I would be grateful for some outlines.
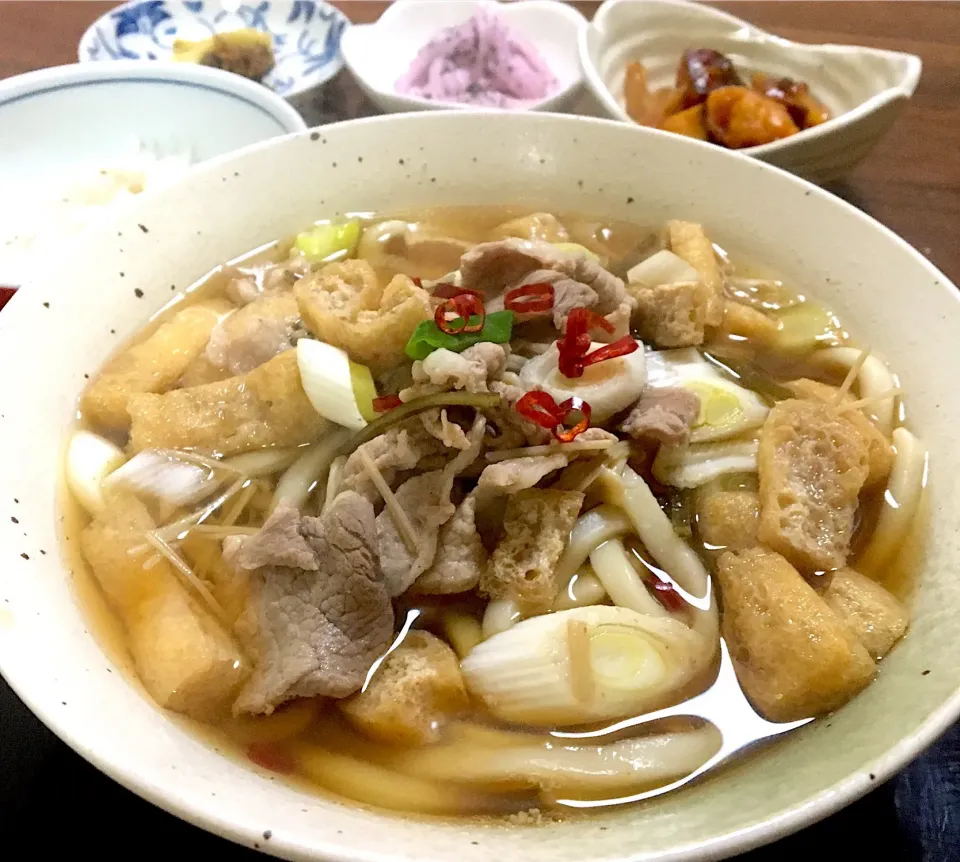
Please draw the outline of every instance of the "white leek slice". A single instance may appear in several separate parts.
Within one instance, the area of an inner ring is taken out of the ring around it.
[[[149,496],[174,506],[185,506],[203,499],[208,496],[222,483],[222,479],[210,465],[199,462],[189,453],[163,449],[149,449],[140,452],[108,476],[103,483],[105,487],[123,487],[139,495]]]
[[[779,323],[774,342],[771,346],[781,351],[798,355],[811,352],[821,347],[837,345],[843,330],[835,316],[829,311],[815,302],[806,300],[798,304],[784,310],[777,315]]]
[[[691,430],[691,442],[696,443],[726,439],[762,425],[769,411],[767,405],[752,391],[738,385],[725,377],[693,348],[664,351],[652,351],[647,354],[647,373],[649,385],[653,387],[681,387],[697,395],[700,400],[700,412]]]
[[[88,513],[95,514],[104,508],[102,482],[108,475],[122,465],[126,459],[122,451],[114,444],[102,437],[86,430],[81,430],[74,433],[68,445],[66,460],[66,475],[69,488],[79,502]]]
[[[524,389],[540,389],[550,394],[558,404],[572,397],[577,397],[589,403],[592,410],[592,422],[599,423],[636,402],[646,385],[646,362],[642,347],[630,354],[600,362],[586,368],[581,378],[569,378],[560,373],[558,366],[560,356],[555,342],[546,352],[528,361],[518,375]],[[592,343],[590,352],[605,346],[600,343]]]
[[[501,719],[536,726],[566,726],[636,715],[665,706],[681,694],[710,661],[715,645],[674,619],[647,616],[625,608],[599,606],[558,612],[525,620],[477,645],[460,663],[467,688]]]
[[[662,484],[677,488],[690,489],[699,487],[721,476],[733,473],[757,473],[758,440],[745,441],[728,441],[694,444],[686,446],[661,446],[652,465],[653,474]]]
[[[344,351],[331,345],[311,339],[301,339],[297,344],[297,355],[302,387],[314,409],[322,416],[344,427],[354,430],[362,429],[373,416],[372,403],[376,393],[371,373],[367,367],[351,361]]]
[[[668,250],[661,250],[632,267],[627,273],[627,279],[629,283],[637,283],[652,287],[667,284],[696,282],[701,279],[696,269],[673,252]]]

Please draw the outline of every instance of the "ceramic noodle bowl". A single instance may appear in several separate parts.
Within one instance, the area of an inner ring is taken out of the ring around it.
[[[955,288],[917,252],[864,214],[795,177],[737,153],[619,123],[549,115],[439,112],[352,122],[265,143],[196,168],[183,186],[151,194],[50,266],[0,313],[0,359],[11,372],[0,378],[0,439],[11,456],[0,461],[0,669],[20,697],[64,740],[101,769],[137,793],[196,824],[250,847],[258,846],[284,858],[367,862],[406,859],[452,862],[523,858],[532,862],[671,862],[725,858],[799,829],[869,791],[929,744],[960,713],[960,670],[950,658],[960,646],[960,585],[954,575],[960,552],[955,534],[960,458],[953,443],[960,418],[960,398],[942,370],[960,365]],[[120,655],[96,639],[61,555],[58,493],[63,437],[74,421],[77,395],[107,357],[177,293],[217,265],[277,237],[290,236],[316,220],[358,212],[388,213],[440,205],[509,204],[542,211],[574,211],[653,225],[675,218],[696,219],[735,257],[761,261],[792,285],[826,303],[894,368],[910,409],[910,425],[930,450],[929,538],[911,607],[911,630],[886,659],[875,682],[843,708],[685,790],[643,803],[531,828],[508,822],[446,821],[408,818],[316,796],[225,757],[174,716],[157,709],[132,680]]]

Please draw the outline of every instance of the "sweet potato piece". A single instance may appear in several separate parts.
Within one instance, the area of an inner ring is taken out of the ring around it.
[[[702,103],[666,117],[658,126],[663,130],[705,141],[708,140],[708,134],[704,120],[704,107]]]
[[[170,391],[163,395],[142,394],[131,397],[129,408],[132,419],[129,448],[133,453],[148,448],[181,448],[229,455],[270,446],[296,446],[316,441],[331,424],[314,410],[302,388],[295,350],[290,349],[244,375],[200,386]]]
[[[85,528],[80,539],[83,553],[100,585],[128,633],[130,650],[140,679],[158,705],[196,717],[208,716],[227,705],[249,670],[237,644],[212,614],[191,595],[165,559],[158,562],[147,571],[142,567],[152,552],[148,550],[132,556],[128,550],[144,544],[146,532],[156,527],[144,505],[131,494],[108,492],[106,508]]]
[[[204,352],[211,332],[221,318],[233,308],[227,301],[212,301],[194,304],[177,313],[143,341],[125,350],[111,359],[82,395],[80,407],[87,418],[100,427],[122,430],[130,425],[130,417],[127,407],[130,396],[139,393],[161,393],[176,385],[191,363]]]
[[[756,492],[747,490],[717,490],[707,485],[696,494],[697,526],[701,540],[715,548],[738,550],[755,546],[757,542],[757,532],[759,524],[759,497]]]
[[[716,141],[729,148],[743,148],[761,145],[793,135],[800,131],[787,110],[782,104],[744,87],[729,86],[715,90],[706,98],[706,125],[711,135]]]
[[[702,282],[709,292],[709,303],[706,316],[706,325],[712,327],[719,326],[723,319],[723,280],[713,247],[701,224],[676,220],[667,221],[666,230],[670,250],[691,265],[698,273]]]
[[[723,604],[723,632],[742,687],[754,706],[769,720],[785,722],[823,714],[842,706],[869,683],[877,670],[869,654],[845,624],[787,560],[773,551],[758,547],[741,551],[727,551],[719,558],[717,571]]]
[[[843,417],[856,427],[861,434],[867,449],[868,475],[864,485],[869,487],[887,478],[894,463],[894,453],[890,442],[868,417],[859,410],[850,410],[843,413]],[[785,384],[798,398],[833,405],[840,388],[806,378],[801,378]],[[852,403],[854,398],[846,393],[839,402],[840,405]]]
[[[883,658],[906,632],[910,617],[904,606],[882,586],[870,578],[852,569],[844,568],[817,580],[815,586],[823,599],[845,623],[875,660]]]
[[[406,275],[397,275],[384,288],[380,285],[373,269],[367,261],[350,260],[329,264],[313,275],[301,279],[294,288],[301,315],[308,328],[321,340],[345,350],[353,360],[368,365],[375,372],[388,370],[404,360],[404,349],[417,324],[433,316],[429,295]]]
[[[846,561],[860,491],[868,474],[867,448],[861,434],[853,424],[821,403],[790,399],[778,403],[771,410],[762,429],[758,457],[761,509],[759,539],[785,556],[804,571],[831,570],[842,567]]]
[[[554,574],[555,566],[568,542],[570,533],[585,496],[578,492],[532,488],[518,492],[508,499],[504,520],[504,536],[498,545],[481,580],[481,591],[494,598],[512,598],[531,611],[548,609],[556,595],[557,586]]]
[[[377,740],[396,745],[421,745],[436,741],[446,720],[464,710],[469,703],[457,656],[449,646],[438,638],[424,631],[414,631],[409,633],[400,646],[389,654],[362,691],[339,704],[346,717],[366,734]]]

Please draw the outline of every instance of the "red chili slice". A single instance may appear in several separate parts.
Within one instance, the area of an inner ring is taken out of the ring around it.
[[[569,378],[581,377],[586,366],[584,360],[592,342],[589,333],[590,329],[599,328],[609,333],[614,331],[614,326],[603,317],[586,308],[575,308],[568,316],[564,337],[558,343],[558,368],[563,375]]]
[[[434,319],[436,324],[444,333],[453,335],[482,331],[486,315],[482,298],[472,293],[463,293],[443,301],[436,310]],[[470,323],[471,317],[479,317],[478,323]]]
[[[568,399],[559,405],[555,401],[548,393],[537,390],[528,392],[516,402],[515,409],[525,418],[543,428],[549,430],[557,440],[563,443],[571,442],[590,427],[591,408],[588,403],[576,397]],[[571,413],[581,413],[581,419],[572,428],[566,428],[564,424]]]
[[[604,345],[593,352],[583,357],[583,363],[585,367],[610,359],[628,355],[636,351],[639,346],[637,341],[630,336],[625,336],[620,339],[612,343]]]
[[[543,428],[553,430],[561,421],[558,406],[553,398],[548,393],[537,390],[526,392],[515,404],[516,411],[525,418]]]
[[[653,587],[654,595],[667,610],[673,612],[681,611],[685,606],[686,602],[670,582],[657,578],[653,583]]]
[[[577,397],[573,397],[561,403],[558,410],[558,421],[553,430],[554,435],[558,441],[565,443],[570,442],[590,427],[591,407],[587,402]],[[564,423],[571,413],[581,413],[581,420],[571,428],[564,428]]]
[[[547,283],[535,283],[514,288],[506,292],[504,299],[504,307],[508,310],[524,314],[542,313],[552,310],[554,303],[554,287]]]
[[[275,744],[263,742],[254,742],[247,748],[247,756],[254,763],[264,769],[281,774],[290,774],[296,771],[296,765],[290,756]]]
[[[400,406],[403,402],[398,395],[384,395],[374,399],[372,403],[374,412],[386,412]]]
[[[415,285],[416,286],[422,288],[422,281],[420,277],[412,277],[412,279],[411,279]]]
[[[2,309],[17,291],[16,287],[0,286],[0,309]]]
[[[587,308],[580,307],[572,310],[568,316],[565,332],[568,335],[577,335],[588,333],[590,329],[599,328],[611,333],[615,330],[614,325],[600,315]]]

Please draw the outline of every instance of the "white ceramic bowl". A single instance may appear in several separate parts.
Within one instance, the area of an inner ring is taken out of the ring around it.
[[[287,137],[199,167],[186,187],[157,192],[119,222],[89,237],[77,254],[52,266],[35,289],[15,296],[0,316],[0,490],[0,671],[34,712],[81,755],[142,796],[212,831],[290,859],[348,862],[707,862],[747,850],[827,815],[882,782],[935,738],[960,713],[960,537],[955,526],[960,504],[960,396],[951,376],[960,363],[960,299],[955,288],[921,255],[866,215],[814,186],[758,161],[692,140],[611,122],[542,114],[435,112],[357,121]],[[553,210],[577,210],[656,225],[673,216],[701,220],[720,244],[773,268],[800,290],[821,297],[887,358],[902,380],[913,426],[931,450],[931,532],[909,636],[886,658],[878,680],[844,709],[687,790],[639,806],[539,828],[401,818],[306,794],[222,756],[148,701],[98,645],[74,593],[60,552],[56,498],[60,448],[87,377],[178,290],[223,261],[327,215],[434,205],[508,203]]]
[[[342,51],[347,66],[367,95],[386,112],[446,109],[471,109],[469,105],[431,100],[396,92],[395,82],[406,72],[420,48],[445,28],[463,23],[482,9],[494,9],[508,25],[536,47],[557,78],[559,86],[551,95],[530,105],[528,111],[561,111],[570,106],[581,91],[581,74],[577,51],[577,31],[586,21],[574,7],[551,0],[521,0],[505,4],[484,0],[398,0],[387,9],[375,24],[352,26],[343,36]]]
[[[112,164],[131,155],[131,151],[140,145],[161,156],[183,154],[198,162],[266,139],[307,128],[298,113],[279,96],[254,83],[218,70],[170,63],[143,64],[133,60],[94,66],[73,65],[51,68],[0,81],[0,192],[16,188],[19,195],[32,181],[41,187],[53,175],[68,173],[72,165]],[[0,284],[21,284],[31,270],[20,257],[4,253],[5,236],[0,236]]]
[[[276,63],[262,83],[275,92],[300,104],[303,96],[332,78],[343,66],[339,40],[350,22],[336,7],[321,0],[261,0],[249,4],[228,0],[130,0],[100,17],[85,32],[78,47],[80,62],[170,59],[175,39],[197,40],[208,38],[212,33],[249,28],[271,33]]]
[[[807,45],[781,39],[727,13],[685,0],[608,0],[602,4],[592,22],[579,31],[579,55],[586,84],[603,114],[633,124],[623,105],[624,68],[629,60],[639,60],[647,69],[651,88],[672,85],[683,50],[708,46],[729,56],[739,70],[785,76],[808,83],[811,91],[831,112],[832,120],[774,143],[748,148],[742,151],[819,183],[839,178],[863,159],[888,130],[918,85],[922,66],[920,58],[909,54],[859,47],[835,45]]]

